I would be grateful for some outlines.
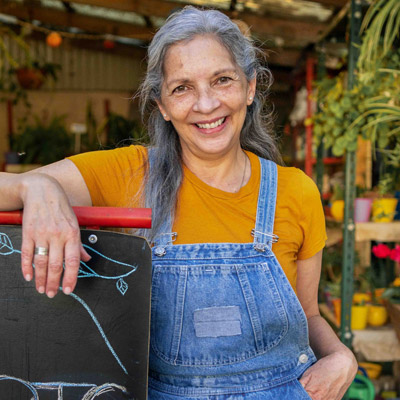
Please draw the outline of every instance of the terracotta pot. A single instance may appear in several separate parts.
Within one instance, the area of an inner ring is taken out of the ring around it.
[[[45,80],[45,76],[41,70],[32,68],[20,68],[16,70],[16,75],[19,83],[22,88],[29,90],[35,89],[39,89],[43,84]]]

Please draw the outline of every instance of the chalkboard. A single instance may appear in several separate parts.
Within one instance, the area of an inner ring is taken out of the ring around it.
[[[0,400],[51,400],[130,399],[145,400],[147,396],[148,354],[150,313],[151,263],[151,251],[145,239],[116,232],[93,230],[81,230],[82,243],[92,258],[88,263],[81,262],[76,289],[68,296],[60,292],[52,300],[36,292],[33,282],[25,282],[22,276],[20,265],[21,226],[0,226]]]

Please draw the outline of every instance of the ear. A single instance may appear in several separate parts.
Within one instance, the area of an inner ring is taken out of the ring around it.
[[[162,115],[165,120],[166,121],[170,121],[170,119],[167,113],[162,105],[160,101],[156,100],[157,105]]]
[[[254,100],[256,89],[256,75],[254,75],[254,77],[248,82],[247,97],[247,105],[250,106]]]

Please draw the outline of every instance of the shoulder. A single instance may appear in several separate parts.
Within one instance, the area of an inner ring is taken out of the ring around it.
[[[311,197],[312,198],[316,196],[319,200],[319,192],[317,187],[314,181],[300,169],[293,167],[286,167],[278,165],[277,167],[278,177],[278,190],[285,193],[290,192],[294,192],[296,197],[301,196],[303,200]]]
[[[70,160],[75,163],[78,167],[94,165],[108,165],[135,164],[139,165],[147,161],[147,147],[136,145],[131,145],[133,146],[122,147],[110,150],[101,150],[84,153],[69,157]]]

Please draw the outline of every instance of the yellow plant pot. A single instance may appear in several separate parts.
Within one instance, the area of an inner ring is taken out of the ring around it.
[[[373,363],[365,362],[358,362],[359,366],[365,369],[369,378],[372,379],[377,379],[380,375],[382,369],[382,365]]]
[[[339,222],[343,221],[344,215],[344,200],[336,200],[332,203],[330,211],[332,216],[335,220]]]
[[[352,306],[351,309],[351,329],[354,330],[360,330],[365,329],[367,325],[368,307],[365,305],[361,306]]]
[[[381,326],[385,324],[388,316],[387,311],[385,307],[380,305],[369,305],[368,308],[368,314],[367,321],[369,325],[374,326]]]
[[[369,293],[365,293],[357,292],[353,294],[353,304],[358,305],[362,303],[366,303],[371,301],[371,294]]]
[[[398,199],[394,198],[379,198],[374,200],[372,206],[372,218],[374,222],[392,222],[395,215],[396,206],[397,206]]]

